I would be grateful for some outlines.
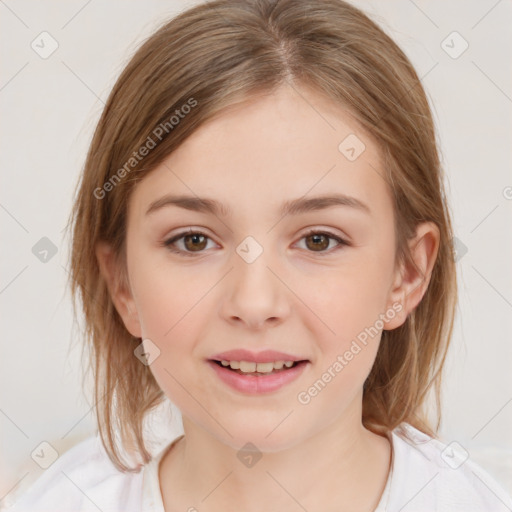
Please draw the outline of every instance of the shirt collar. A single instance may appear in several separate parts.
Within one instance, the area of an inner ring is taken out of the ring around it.
[[[184,433],[176,438],[159,452],[144,468],[143,481],[142,504],[142,511],[147,512],[165,512],[159,481],[159,469],[160,463],[164,456],[184,435]],[[389,440],[391,448],[391,456],[390,469],[385,488],[375,512],[386,512],[392,484],[393,471],[395,464],[395,442],[396,432],[388,432],[387,437]]]
[[[165,512],[159,480],[159,471],[160,463],[165,455],[172,447],[176,443],[185,435],[183,434],[176,438],[159,452],[144,468],[143,479],[142,502],[142,511],[147,512]]]

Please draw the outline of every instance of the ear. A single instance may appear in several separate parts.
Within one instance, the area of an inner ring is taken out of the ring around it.
[[[408,242],[412,258],[417,268],[410,264],[402,264],[396,273],[388,299],[388,308],[398,311],[398,304],[401,304],[401,310],[391,319],[384,321],[384,330],[391,330],[401,326],[406,320],[408,316],[417,306],[421,301],[428,287],[438,252],[440,236],[438,226],[431,222],[425,222],[418,225],[415,236]]]
[[[96,246],[96,255],[102,277],[105,279],[109,293],[116,309],[122,319],[125,326],[132,336],[137,337],[142,337],[141,331],[141,327],[138,314],[128,281],[125,276],[126,272],[121,268],[112,248],[110,245],[104,242],[99,242]]]

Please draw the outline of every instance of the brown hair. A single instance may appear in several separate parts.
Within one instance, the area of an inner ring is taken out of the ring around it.
[[[102,442],[113,463],[122,471],[137,471],[123,462],[115,437],[119,433],[122,447],[133,446],[145,464],[151,459],[142,434],[145,415],[166,399],[148,367],[133,355],[141,340],[129,334],[113,304],[95,254],[95,247],[100,240],[111,244],[120,262],[124,262],[127,206],[133,187],[205,122],[225,109],[257,95],[267,93],[286,83],[307,86],[347,109],[380,147],[386,180],[393,195],[397,238],[396,261],[413,263],[407,243],[419,222],[432,221],[440,230],[439,250],[427,291],[419,304],[399,328],[383,332],[377,357],[363,389],[363,425],[376,433],[386,433],[405,421],[434,437],[441,422],[440,392],[441,374],[453,327],[457,290],[450,215],[447,206],[433,120],[423,87],[411,63],[390,37],[361,11],[342,0],[215,0],[191,8],[164,24],[140,46],[118,79],[108,99],[89,148],[70,221],[73,229],[70,279],[74,300],[80,297],[85,315],[87,345],[92,356],[89,369],[94,371],[96,412]],[[437,422],[435,428],[430,427],[427,399],[431,390],[435,390]],[[141,149],[150,139],[156,144],[141,158]]]

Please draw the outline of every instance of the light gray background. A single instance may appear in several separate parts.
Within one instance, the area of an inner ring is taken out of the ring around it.
[[[0,64],[1,150],[2,185],[0,192],[1,253],[0,304],[2,315],[0,395],[0,498],[29,485],[43,471],[30,456],[43,440],[62,453],[95,431],[93,411],[81,390],[80,336],[73,328],[71,305],[67,290],[68,246],[62,235],[71,206],[72,194],[93,130],[114,81],[139,43],[164,19],[198,2],[170,1],[26,1],[0,0],[1,54]],[[512,494],[512,349],[511,222],[512,218],[511,123],[512,4],[506,0],[464,1],[354,0],[399,43],[413,62],[431,99],[439,132],[456,235],[468,253],[459,252],[460,303],[445,384],[444,421],[440,435],[446,442],[457,441]],[[60,45],[53,54],[44,60],[30,46],[46,30]],[[48,237],[59,251],[44,263],[31,250],[42,237]],[[449,35],[456,30],[470,45],[457,59],[447,54],[440,44],[452,46],[451,53],[461,50],[462,41]],[[164,415],[160,424],[162,436],[173,435],[182,428],[178,418],[168,432]]]

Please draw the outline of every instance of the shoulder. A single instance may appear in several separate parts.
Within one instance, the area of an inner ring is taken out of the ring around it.
[[[70,512],[85,512],[101,510],[103,512],[138,512],[140,508],[143,473],[123,473],[113,465],[103,447],[97,434],[87,438],[64,453],[33,483],[25,490],[11,497],[5,512]]]
[[[458,511],[471,512],[499,512],[512,510],[512,499],[498,483],[484,470],[470,459],[470,454],[457,442],[446,444],[429,436],[406,423],[402,423],[392,434],[394,454],[392,481],[389,498],[389,510],[398,510],[415,512],[436,510],[440,512],[454,512]]]

